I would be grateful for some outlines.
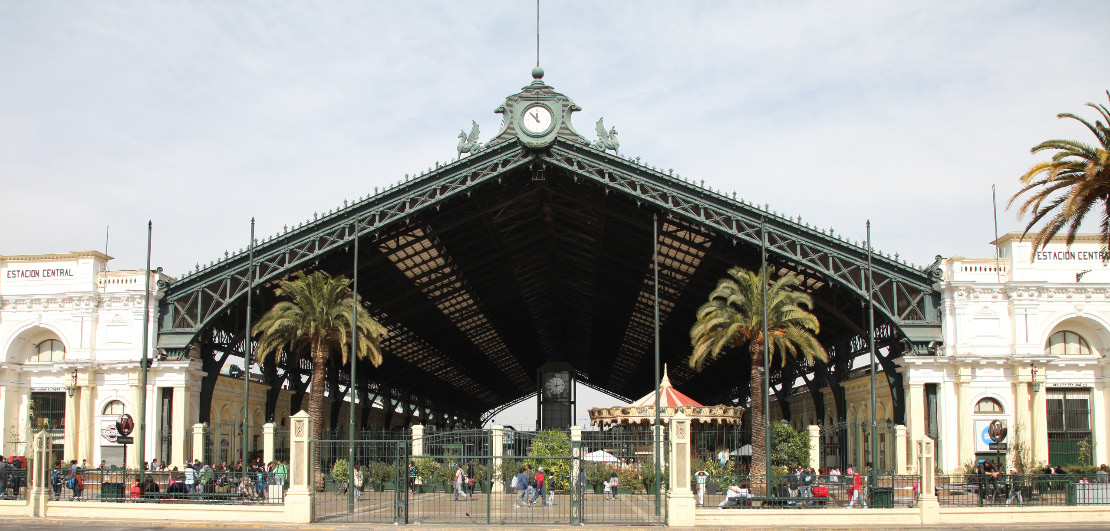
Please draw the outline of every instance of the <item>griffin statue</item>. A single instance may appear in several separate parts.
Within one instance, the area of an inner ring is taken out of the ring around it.
[[[598,140],[592,144],[592,147],[603,151],[611,149],[615,153],[619,154],[619,141],[617,137],[618,133],[614,126],[611,130],[607,132],[603,122],[604,118],[598,120],[595,128],[598,136]]]
[[[472,128],[469,135],[465,134],[465,130],[461,130],[458,136],[459,140],[457,147],[459,159],[465,153],[475,154],[482,149],[481,143],[479,141],[479,125],[474,121],[472,121]]]

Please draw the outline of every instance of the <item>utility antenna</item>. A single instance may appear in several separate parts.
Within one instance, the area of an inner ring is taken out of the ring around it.
[[[1000,254],[998,240],[997,206],[995,188],[996,190],[996,185],[992,184],[992,201],[994,225],[994,241],[996,265],[996,277],[998,282],[1001,282],[1000,261]]]
[[[536,53],[537,57],[536,66],[539,67],[540,65],[540,0],[537,0],[536,5],[536,28],[537,26],[536,34],[537,46]]]

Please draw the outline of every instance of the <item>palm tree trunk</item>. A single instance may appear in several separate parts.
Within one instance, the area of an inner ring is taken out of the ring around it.
[[[311,436],[313,440],[317,441],[321,440],[323,431],[323,405],[326,373],[325,368],[328,355],[327,348],[322,338],[315,338],[312,343],[311,350],[311,357],[313,364],[313,370],[310,382],[311,390],[309,397],[309,413],[312,424]],[[323,491],[325,478],[324,465],[321,461],[321,449],[318,442],[314,447],[313,464],[315,491]]]
[[[750,407],[751,431],[752,435],[751,446],[751,456],[749,473],[752,478],[751,488],[754,496],[765,496],[767,483],[770,478],[766,478],[767,449],[765,444],[766,428],[766,419],[764,413],[764,403],[766,391],[763,386],[763,343],[752,342],[749,347],[751,356],[750,387],[751,400]]]

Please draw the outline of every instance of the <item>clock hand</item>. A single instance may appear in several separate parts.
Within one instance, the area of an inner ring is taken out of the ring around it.
[[[540,120],[538,116],[538,113],[534,112],[529,114],[537,121],[537,124]]]

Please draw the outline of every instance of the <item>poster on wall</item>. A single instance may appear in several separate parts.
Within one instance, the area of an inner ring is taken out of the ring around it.
[[[1008,434],[1003,433],[1004,437],[997,442],[991,438],[990,429],[990,424],[998,419],[987,419],[983,420],[974,420],[975,452],[993,452],[997,450],[1006,451],[996,446],[991,445],[1000,443],[1005,446],[1008,442]],[[1009,423],[1005,420],[1000,420],[1004,426]]]

